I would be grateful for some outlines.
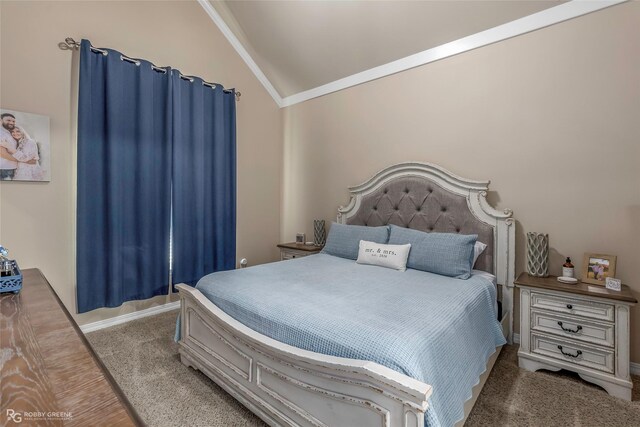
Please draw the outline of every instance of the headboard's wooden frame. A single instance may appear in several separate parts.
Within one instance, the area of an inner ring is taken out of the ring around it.
[[[349,188],[352,197],[346,206],[341,206],[338,210],[337,222],[343,224],[348,223],[349,218],[355,216],[360,208],[363,198],[395,180],[410,177],[422,177],[434,183],[449,192],[466,198],[469,211],[480,221],[492,227],[494,231],[493,236],[494,251],[493,252],[494,270],[500,288],[503,316],[509,315],[509,329],[505,334],[512,343],[513,291],[515,275],[515,239],[513,215],[511,209],[496,210],[487,202],[486,197],[490,181],[480,181],[463,178],[454,174],[439,166],[429,163],[407,162],[394,165],[384,169],[362,184]]]

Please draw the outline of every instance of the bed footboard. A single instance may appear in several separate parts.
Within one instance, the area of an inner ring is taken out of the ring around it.
[[[341,426],[424,427],[424,415],[432,388],[428,385],[373,362],[329,356],[299,349],[277,341],[251,330],[222,311],[196,289],[185,285],[178,285],[181,299],[181,337],[179,347],[182,363],[201,371],[271,426]]]

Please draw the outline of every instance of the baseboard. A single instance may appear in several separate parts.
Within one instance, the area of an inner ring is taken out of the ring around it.
[[[631,362],[630,365],[630,372],[632,375],[636,375],[640,376],[640,363]],[[513,340],[514,344],[519,344],[520,342],[520,335],[514,332],[513,336]]]
[[[100,321],[90,323],[80,326],[81,332],[86,333],[91,332],[109,327],[125,323],[134,320],[150,316],[177,309],[180,307],[180,301],[173,302],[150,308],[114,317]]]

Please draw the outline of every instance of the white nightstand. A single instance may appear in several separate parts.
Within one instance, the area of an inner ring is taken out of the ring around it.
[[[294,243],[285,243],[276,245],[280,248],[281,254],[281,260],[286,260],[298,258],[318,253],[322,250],[322,246],[307,245],[303,244],[299,244],[292,242]]]
[[[579,283],[574,285],[559,283],[553,275],[547,278],[533,277],[523,272],[514,283],[520,290],[520,331],[519,366],[530,371],[545,369],[553,370],[566,369],[577,373],[585,380],[601,386],[610,394],[630,401],[633,384],[630,377],[630,307],[637,302],[627,286],[623,286],[621,291],[611,291],[602,286]]]

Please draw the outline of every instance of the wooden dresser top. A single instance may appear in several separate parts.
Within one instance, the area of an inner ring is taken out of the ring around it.
[[[531,276],[527,272],[522,272],[514,282],[517,285],[571,293],[593,297],[604,298],[636,304],[638,302],[627,285],[622,285],[621,291],[610,290],[603,286],[590,284],[579,282],[575,284],[567,284],[559,282],[556,276],[551,276],[544,278]]]
[[[0,328],[2,352],[4,358],[0,374],[0,405],[2,421],[9,424],[5,418],[8,408],[21,414],[24,425],[61,425],[70,426],[107,425],[130,426],[144,425],[94,351],[39,269],[28,269],[23,271],[23,287],[19,294],[5,293],[0,295],[2,322]],[[44,419],[35,421],[26,414],[44,413]]]

